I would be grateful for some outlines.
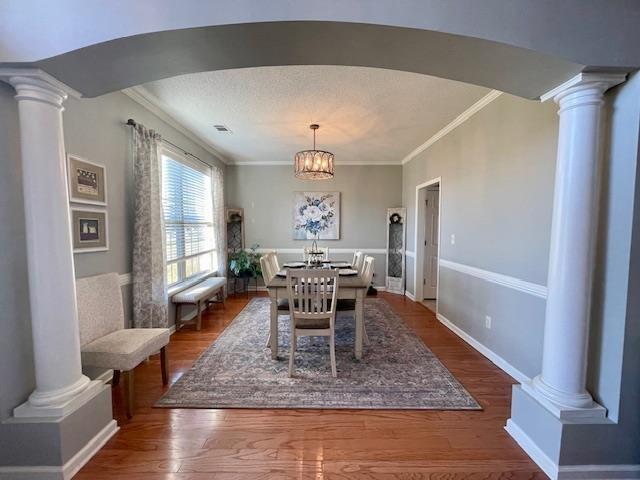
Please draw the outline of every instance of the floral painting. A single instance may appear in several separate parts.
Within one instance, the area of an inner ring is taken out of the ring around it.
[[[294,197],[293,226],[293,238],[297,240],[314,239],[339,240],[340,228],[340,192],[295,192]]]

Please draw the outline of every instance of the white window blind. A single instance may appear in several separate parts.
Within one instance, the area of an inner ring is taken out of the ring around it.
[[[205,166],[170,152],[165,151],[162,156],[163,166],[163,202],[166,244],[167,280],[169,287],[196,275],[216,270],[214,247],[211,169]]]

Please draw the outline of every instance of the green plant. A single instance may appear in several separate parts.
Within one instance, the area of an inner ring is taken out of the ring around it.
[[[253,244],[248,251],[243,249],[236,250],[229,255],[229,271],[236,277],[247,277],[256,278],[262,275],[260,264],[261,255],[257,252],[258,244]]]

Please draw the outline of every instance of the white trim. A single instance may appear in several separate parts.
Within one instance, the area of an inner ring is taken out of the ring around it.
[[[419,300],[423,300],[423,282],[418,281],[424,279],[424,270],[423,272],[424,262],[423,258],[424,252],[424,248],[421,249],[417,247],[424,244],[424,230],[419,228],[420,223],[420,215],[425,215],[425,210],[421,208],[419,190],[435,184],[439,184],[439,201],[438,224],[438,262],[436,294],[436,313],[438,310],[438,303],[440,282],[439,279],[440,265],[441,223],[443,207],[442,202],[442,177],[437,177],[416,186],[415,191],[415,207],[414,230],[414,248],[417,248],[414,252],[414,297]]]
[[[249,292],[267,292],[268,290],[266,286],[262,285],[261,285],[257,287],[257,291],[254,287],[254,289],[250,289]],[[373,286],[377,291],[381,291],[382,292],[387,291],[386,287],[384,286],[378,286],[374,284]],[[245,293],[244,291],[240,293]],[[394,293],[396,292],[392,292],[390,293]]]
[[[132,283],[132,273],[130,272],[128,273],[124,273],[119,275],[119,283],[121,287],[124,286],[128,285]]]
[[[540,101],[544,102],[555,97],[559,93],[579,84],[605,82],[610,85],[606,88],[610,88],[625,81],[627,74],[625,73],[600,73],[596,72],[588,73],[581,72],[575,76],[542,95],[540,97]]]
[[[109,369],[97,376],[96,376],[94,380],[100,381],[104,384],[108,384],[113,378],[113,374],[114,370],[113,369]]]
[[[636,479],[640,478],[640,465],[636,464],[608,465],[564,465],[560,466],[546,455],[537,445],[512,419],[508,419],[504,428],[532,460],[553,480],[564,480],[577,479],[594,480],[617,479]]]
[[[463,273],[503,286],[544,299],[547,299],[547,286],[537,284],[502,274],[485,270],[475,267],[458,263],[443,259],[439,260],[440,265],[446,268]]]
[[[0,480],[26,480],[36,478],[43,480],[70,480],[107,442],[119,429],[116,421],[112,420],[87,443],[87,444],[62,466],[0,466]]]
[[[338,254],[352,254],[356,251],[360,251],[366,254],[386,254],[387,250],[383,248],[333,248],[329,245],[329,254],[335,253]],[[280,248],[272,247],[270,248],[257,248],[255,251],[262,254],[271,252],[275,251],[276,253],[287,254],[303,254],[303,248]],[[250,248],[245,250],[250,251]]]
[[[493,90],[483,97],[459,115],[452,121],[421,145],[408,154],[402,161],[401,164],[403,165],[407,163],[445,136],[457,127],[462,124],[493,101],[500,96],[503,92],[497,90]]]
[[[215,146],[206,140],[197,135],[186,127],[172,116],[160,105],[158,100],[145,89],[141,86],[137,86],[121,90],[121,92],[136,102],[184,135],[212,155],[218,160],[224,164],[229,164],[228,160],[216,150]]]
[[[409,250],[405,251],[405,256],[409,258],[415,258],[415,251],[407,251]]]
[[[436,313],[437,319],[444,325],[461,338],[467,343],[487,358],[499,368],[521,383],[530,382],[531,380],[528,376],[509,363],[503,358],[478,341],[445,317],[440,313]]]
[[[508,419],[504,428],[525,452],[552,480],[556,480],[558,477],[558,465],[545,454],[537,445],[512,419]]]
[[[293,167],[293,160],[289,161],[246,161],[230,162],[228,166],[288,166]],[[360,166],[364,165],[371,166],[401,166],[400,162],[383,161],[381,162],[372,162],[364,160],[360,161],[340,161],[336,162],[336,166]]]
[[[406,297],[413,301],[415,301],[415,297],[412,293],[407,290],[406,289],[404,293]]]

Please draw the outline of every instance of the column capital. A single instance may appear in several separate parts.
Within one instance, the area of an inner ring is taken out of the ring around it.
[[[569,97],[574,97],[574,93],[590,93],[601,97],[608,89],[625,81],[626,77],[626,73],[589,72],[586,73],[582,72],[567,81],[539,97],[542,102],[552,99],[559,104]],[[587,100],[587,103],[592,103],[593,98]]]
[[[17,100],[32,100],[50,104],[58,108],[62,108],[63,102],[70,96],[77,98],[81,97],[80,93],[69,87],[52,76],[41,70],[36,68],[0,68],[0,80],[4,81],[12,85],[17,92],[16,97]]]

